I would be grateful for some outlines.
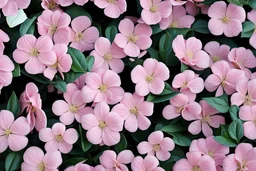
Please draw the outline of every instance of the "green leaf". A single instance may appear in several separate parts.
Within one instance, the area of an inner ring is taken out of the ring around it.
[[[237,116],[239,109],[239,107],[235,105],[232,105],[229,109],[230,116],[233,121],[239,118]]]
[[[13,77],[19,77],[21,74],[20,65],[16,63],[15,64],[15,69],[12,71]]]
[[[13,91],[8,101],[7,106],[7,110],[11,111],[14,115],[16,117],[19,115],[20,111],[20,106],[19,101],[14,91]]]
[[[180,93],[178,92],[172,92],[172,93],[164,95],[154,95],[150,93],[147,98],[147,102],[148,101],[155,103],[159,103],[167,101],[174,97],[178,94]]]
[[[65,81],[63,80],[57,80],[52,82],[54,86],[55,87],[59,90],[63,92],[66,92],[66,86],[67,86]]]
[[[189,137],[181,133],[176,132],[178,133],[170,133],[173,137],[173,139],[174,143],[180,146],[190,146],[191,142],[192,142],[191,139],[187,138]]]
[[[209,6],[218,0],[208,0],[201,2],[201,3],[207,6]]]
[[[165,30],[160,29],[160,25],[158,24],[154,25],[151,26],[152,31],[152,35],[154,35],[163,31]]]
[[[244,4],[241,4],[239,0],[227,0],[228,2],[239,6],[242,6]]]
[[[71,69],[75,72],[80,72],[85,73],[87,69],[87,65],[86,60],[84,54],[80,51],[74,48],[70,47],[68,49],[68,53],[71,57],[73,62],[72,63]]]
[[[157,50],[151,47],[152,48],[147,49],[147,51],[150,55],[150,57],[155,59],[159,60],[159,54]]]
[[[5,160],[5,170],[8,171],[14,171],[18,169],[20,169],[22,161],[22,156],[17,152],[10,152],[7,156]]]
[[[182,149],[178,147],[174,147],[176,148],[172,151],[171,152],[171,158],[167,161],[171,162],[169,161],[177,161],[183,158],[185,158],[185,155]]]
[[[81,125],[79,125],[79,129],[81,141],[81,145],[84,152],[88,151],[92,146],[92,145],[87,139],[85,135],[86,134],[84,130]]]
[[[209,104],[216,109],[221,113],[225,113],[229,111],[229,106],[225,99],[224,100],[223,96],[218,96],[220,97],[206,97],[202,99],[204,100]]]
[[[115,27],[117,26],[112,25],[110,26],[108,26],[105,31],[105,36],[111,41],[109,42],[113,42],[115,37],[118,32],[117,28]]]
[[[21,71],[23,75],[24,75],[31,78],[40,83],[45,84],[50,84],[51,82],[46,78],[42,75],[40,74],[33,75],[29,74],[23,69]]]
[[[37,16],[34,17],[30,19],[31,18],[28,18],[25,20],[26,21],[21,24],[19,32],[20,32],[20,36],[22,36],[26,34],[34,34],[35,28],[35,21],[37,18]]]
[[[69,6],[65,12],[70,15],[70,16],[72,20],[77,17],[80,16],[87,16],[92,22],[92,19],[90,15],[84,8],[74,5],[70,6]]]
[[[95,61],[95,60],[94,56],[87,56],[86,58],[87,66],[87,70],[91,72],[91,70]]]
[[[256,9],[256,1],[254,0],[250,0],[249,5],[251,8]]]
[[[230,137],[238,143],[239,143],[241,139],[243,136],[243,128],[242,121],[238,119],[236,120],[235,120],[229,125],[228,129],[228,133]]]
[[[119,143],[114,146],[115,151],[118,153],[126,149],[127,147],[127,142],[126,138],[122,132],[121,134],[121,138]]]
[[[182,63],[181,64],[181,72],[182,72],[188,69],[188,66]]]
[[[208,28],[208,21],[202,19],[198,19],[193,23],[192,28],[195,32],[196,32],[204,34],[209,34],[210,32]]]
[[[80,162],[88,160],[86,158],[80,157],[73,157],[75,158],[71,158],[64,161],[61,166],[64,168],[68,168],[67,167],[75,165]]]
[[[254,31],[255,27],[254,23],[253,23],[250,21],[245,21],[243,24],[243,29],[241,35],[242,38],[250,38],[252,35]]]
[[[85,73],[76,73],[72,71],[68,71],[70,72],[64,74],[64,79],[66,83],[72,83],[78,78]]]
[[[214,139],[215,140],[219,143],[225,146],[232,147],[236,147],[237,145],[235,141],[226,134],[225,134],[221,136],[215,136]]]
[[[167,82],[165,82],[165,86],[163,91],[162,91],[160,95],[159,93],[160,97],[162,95],[167,95],[172,93],[175,92]]]
[[[172,123],[161,128],[162,131],[168,133],[173,133],[182,131],[187,130],[187,126],[182,122],[174,122],[176,123]]]

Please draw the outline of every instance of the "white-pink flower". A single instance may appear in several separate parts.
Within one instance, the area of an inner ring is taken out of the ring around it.
[[[164,171],[164,169],[160,167],[159,166],[159,162],[155,156],[151,155],[147,155],[144,159],[140,156],[138,156],[134,158],[131,164],[132,171]]]
[[[88,114],[83,116],[82,119],[82,127],[86,130],[87,130],[86,134],[87,140],[93,144],[103,144],[109,146],[111,146],[117,144],[120,140],[120,133],[123,129],[123,120],[119,118],[121,117],[115,112],[110,112],[110,109],[108,105],[104,102],[99,102],[101,103],[97,103],[94,109],[94,114]]]
[[[104,9],[104,14],[109,17],[112,18],[117,18],[126,11],[127,7],[127,3],[126,0],[94,0],[94,4],[98,7],[102,9]]]
[[[254,10],[252,10],[246,14],[248,15],[247,16],[248,20],[254,23],[255,26],[256,24],[256,10],[252,9]],[[254,48],[256,48],[256,32],[254,31],[252,36],[250,37],[249,41],[250,45]]]
[[[60,123],[56,123],[52,126],[52,130],[51,128],[44,128],[40,130],[39,135],[39,139],[44,142],[46,142],[45,146],[45,150],[48,152],[51,151],[60,151],[60,152],[65,154],[69,153],[72,149],[73,148],[73,144],[78,140],[78,136],[77,131],[73,128],[66,129],[66,127],[64,124]]]
[[[12,72],[14,69],[14,65],[10,58],[8,56],[0,54],[0,62],[1,60],[0,65],[0,92],[2,88],[7,86],[11,84],[12,80],[13,77]]]
[[[88,165],[89,164],[83,164],[83,160],[82,162],[78,163],[74,166],[71,166],[65,169],[64,171],[96,171],[93,167]],[[101,171],[106,171],[104,170],[98,170]]]
[[[88,2],[90,0],[58,0],[58,3],[62,6],[66,7],[69,6],[74,3],[77,5],[82,6]]]
[[[248,138],[248,139],[255,140],[256,138],[256,127],[255,123],[256,119],[256,106],[251,106],[245,105],[247,106],[242,106],[239,111],[239,117],[240,119],[246,121],[243,124],[244,132],[244,136]]]
[[[1,0],[0,3],[0,10],[1,8],[4,15],[5,16],[13,16],[17,15],[19,9],[24,9],[28,8],[29,4],[30,4],[31,0]]]

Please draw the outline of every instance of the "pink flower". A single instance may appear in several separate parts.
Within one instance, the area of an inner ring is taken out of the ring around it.
[[[9,37],[5,32],[0,29],[0,54],[4,54],[3,53],[5,47],[3,43],[4,42],[9,42],[10,38]]]
[[[132,82],[136,84],[135,90],[137,94],[141,96],[145,96],[151,93],[156,94],[160,94],[164,89],[164,85],[165,87],[164,81],[168,80],[169,78],[169,70],[165,64],[161,62],[159,62],[155,59],[149,58],[144,61],[143,66],[139,65],[138,65],[132,70],[131,75]]]
[[[97,103],[94,109],[94,114],[91,113],[83,116],[82,119],[82,127],[86,130],[88,130],[86,134],[87,139],[93,144],[98,144],[102,143],[108,146],[111,146],[117,144],[120,140],[120,133],[118,132],[122,131],[123,127],[123,121],[116,112],[109,112],[110,110],[109,106],[104,102],[99,102],[101,103]]]
[[[159,162],[155,156],[149,155],[144,158],[144,159],[140,156],[135,157],[131,164],[132,171],[146,171],[144,170],[149,171],[163,171],[165,170],[160,167],[158,167],[159,163]]]
[[[63,124],[68,125],[72,124],[76,118],[76,121],[80,123],[81,122],[81,118],[82,116],[92,112],[93,111],[91,107],[86,107],[86,103],[84,103],[82,97],[82,93],[75,84],[71,83],[67,85],[67,92],[66,92],[63,94],[65,101],[63,100],[58,100],[54,102],[52,106],[52,110],[55,115],[60,116],[60,120]]]
[[[187,3],[187,0],[170,0],[172,5],[175,6],[181,6]]]
[[[66,7],[69,6],[74,3],[77,5],[82,6],[88,2],[88,0],[58,0],[58,3],[62,6]]]
[[[101,165],[105,167],[107,171],[115,171],[113,170],[120,171],[129,171],[126,165],[124,164],[128,164],[131,163],[134,158],[132,151],[128,150],[121,151],[117,156],[114,151],[110,150],[105,150],[99,158]]]
[[[150,0],[152,1],[146,0],[140,0],[140,5],[141,5],[143,9],[142,8],[141,16],[143,20],[146,24],[151,25],[158,24],[161,20],[163,18],[167,18],[171,15],[172,11],[172,6],[170,0],[164,0],[166,1],[158,0]]]
[[[235,152],[236,153],[228,155],[224,160],[223,165],[223,170],[226,171],[239,171],[243,170],[254,171],[256,168],[256,148],[252,148],[254,147],[250,144],[248,143],[241,143],[236,147]]]
[[[189,1],[187,1],[187,3],[185,5],[186,10],[189,15],[196,16],[201,9],[201,13],[203,14],[206,14],[207,16],[208,12],[209,6],[207,6],[201,3],[196,3]]]
[[[74,81],[74,85],[75,83],[76,85],[77,86],[79,90],[83,90],[82,89],[85,84],[86,75],[88,74],[84,73],[86,74],[81,75],[79,78]]]
[[[153,110],[154,104],[151,102],[144,101],[144,97],[140,96],[135,93],[133,94],[129,93],[125,93],[122,98],[121,102],[113,107],[112,111],[118,113],[120,116],[125,122],[125,129],[129,131],[130,132],[136,132],[139,127],[140,130],[144,130],[148,129],[151,124],[150,120],[146,117],[153,115]]]
[[[220,127],[221,124],[225,124],[225,119],[223,116],[215,115],[215,114],[219,113],[216,109],[211,106],[205,101],[202,100],[199,102],[202,108],[202,110],[200,114],[198,115],[194,115],[194,121],[189,125],[188,130],[191,134],[196,135],[200,133],[202,131],[205,136],[207,137],[213,135],[213,132],[210,126],[216,128]]]
[[[26,107],[27,119],[27,120],[30,126],[30,131],[34,129],[34,126],[38,132],[39,131],[42,130],[41,129],[46,127],[47,121],[46,115],[44,111],[41,109],[42,105],[42,101],[39,92],[38,94],[39,91],[37,87],[34,83],[31,82],[27,84],[24,92],[20,95],[20,99],[19,99],[21,107],[21,113],[23,112]]]
[[[58,1],[60,0],[40,0],[42,1],[41,4],[42,8],[46,10],[52,10],[53,11],[58,10],[62,11],[61,10],[59,6],[59,5]]]
[[[175,88],[180,88],[180,92],[187,95],[189,98],[194,100],[196,98],[196,94],[197,94],[203,91],[204,87],[204,83],[203,79],[196,74],[191,70],[186,70],[181,73],[177,74],[174,78],[172,82],[172,87]]]
[[[227,5],[224,1],[220,1],[213,3],[210,7],[208,11],[208,15],[211,19],[209,21],[208,25],[210,32],[214,35],[220,35],[224,33],[225,36],[229,37],[233,37],[238,35],[242,30],[242,24],[245,20],[246,14],[244,8],[231,4]]]
[[[195,20],[195,18],[194,17],[190,15],[186,15],[186,11],[184,7],[182,6],[175,6],[172,8],[172,12],[171,15],[167,18],[163,18],[159,24],[161,29],[164,30],[168,28],[190,28],[193,23]]]
[[[106,170],[102,165],[98,165],[94,167],[92,171],[106,171]]]
[[[134,57],[138,57],[140,54],[140,50],[144,50],[148,49],[151,45],[152,43],[152,39],[151,41],[150,37],[152,34],[152,30],[148,25],[144,24],[137,24],[134,28],[134,23],[129,19],[125,19],[121,20],[118,26],[120,33],[118,33],[115,37],[114,41],[119,47],[124,49],[124,53],[129,56]]]
[[[65,169],[64,171],[95,171],[94,168],[86,164],[83,164],[83,162],[79,162],[81,163],[77,163],[75,166],[71,166]]]
[[[62,78],[63,80],[64,78],[63,72],[64,73],[68,72],[71,68],[72,63],[72,59],[70,55],[68,54],[67,53],[68,50],[67,45],[63,44],[55,44],[53,48],[53,50],[55,53],[57,58],[55,64],[52,65],[47,67],[44,71],[43,75],[52,81],[56,73],[59,72]]]
[[[94,4],[98,7],[102,9],[104,9],[104,14],[109,17],[112,18],[117,18],[126,11],[127,7],[127,5],[126,0],[94,0]]]
[[[45,155],[43,152],[40,148],[33,146],[31,147],[29,147],[25,152],[23,156],[24,161],[21,166],[21,170],[24,171],[31,171],[44,170],[55,171],[59,170],[57,168],[61,165],[62,161],[61,153],[59,151],[47,152]]]
[[[69,27],[68,27],[71,21],[71,19],[69,15],[65,13],[63,13],[58,10],[54,11],[55,12],[48,10],[44,10],[42,14],[38,17],[38,21],[37,23],[38,27],[38,31],[40,35],[44,36],[45,35],[52,39],[55,42],[53,43],[67,44],[69,43],[70,31]]]
[[[103,101],[109,104],[115,104],[119,102],[122,98],[124,91],[120,86],[121,85],[121,81],[119,75],[113,71],[109,70],[105,71],[104,69],[100,69],[95,72],[87,73],[86,80],[86,84],[83,88],[82,91],[83,100],[87,103],[92,102],[98,103]]]
[[[0,65],[0,92],[2,88],[11,84],[12,80],[13,77],[12,72],[14,69],[14,65],[13,63],[8,56],[0,54],[0,62],[1,60]]]
[[[251,106],[256,104],[256,79],[253,79],[249,81],[247,79],[243,79],[239,81],[238,81],[236,85],[236,93],[232,94],[231,99],[231,105],[235,105],[239,106],[243,104],[243,105],[247,105]]]
[[[28,8],[29,4],[30,4],[31,0],[21,0],[23,1],[19,0],[1,0],[0,5],[0,10],[1,8],[4,15],[5,16],[13,16],[17,15],[19,9],[24,9]]]
[[[249,20],[254,23],[255,26],[256,24],[256,10],[250,10],[252,11],[248,12],[247,16],[248,20]],[[256,33],[255,30],[249,40],[250,45],[254,48],[256,48]]]
[[[255,68],[256,66],[256,59],[251,50],[249,49],[245,49],[244,47],[240,47],[238,48],[233,48],[228,55],[228,57],[229,61],[233,64],[235,68],[245,71],[246,76],[247,76],[249,79],[251,75],[251,71],[247,68]]]
[[[178,35],[173,41],[172,46],[176,56],[181,62],[191,67],[196,70],[202,70],[209,67],[210,63],[210,58],[208,54],[204,51],[200,49],[202,49],[202,44],[200,40],[195,38],[196,37],[191,37],[186,40],[184,39],[183,35]]]
[[[211,41],[209,42],[204,46],[204,50],[210,55],[210,66],[214,63],[218,61],[223,60],[228,61],[228,56],[230,49],[230,47],[226,45],[221,45],[217,42],[215,41]]]
[[[248,139],[255,140],[256,138],[256,127],[255,123],[256,119],[256,106],[242,106],[239,111],[239,117],[240,119],[246,121],[243,124],[244,132],[244,136],[248,138]]]
[[[74,128],[70,128],[66,130],[66,126],[64,124],[60,123],[55,123],[52,127],[52,129],[48,128],[44,128],[40,130],[39,135],[39,139],[44,142],[46,142],[45,147],[45,149],[47,152],[52,151],[58,151],[58,150],[62,153],[66,154],[70,152],[72,150],[73,146],[74,143],[78,140],[78,136],[77,132]]]
[[[107,38],[101,37],[95,42],[95,50],[91,52],[91,55],[93,55],[95,59],[95,61],[92,70],[94,71],[100,68],[107,70],[109,69],[109,68],[117,73],[121,73],[123,71],[124,67],[124,62],[120,59],[126,57],[126,55],[121,48],[117,46],[113,41],[112,45],[109,40]]]
[[[28,142],[28,138],[25,136],[30,132],[30,128],[28,123],[27,122],[25,117],[21,117],[17,118],[14,122],[14,114],[7,110],[1,110],[0,113],[0,145],[0,153],[3,153],[8,147],[12,150],[10,151],[19,151],[23,149],[27,146]]]
[[[169,151],[171,151],[174,149],[175,145],[172,139],[168,137],[164,137],[164,135],[162,131],[153,131],[148,137],[148,142],[146,141],[140,142],[137,147],[139,153],[141,154],[154,155],[161,161],[165,161],[169,159],[171,155],[170,155]]]
[[[217,96],[219,96],[223,94],[223,91],[229,95],[230,95],[235,92],[236,84],[238,81],[245,78],[245,75],[243,71],[236,69],[231,69],[230,65],[225,61],[223,60],[216,62],[211,66],[212,74],[207,77],[205,81],[205,88],[210,92],[212,92],[216,90],[217,88],[216,95]]]
[[[201,106],[196,102],[192,101],[185,95],[181,93],[170,99],[170,105],[165,106],[162,113],[164,118],[168,120],[177,118],[178,117],[181,115],[185,120],[189,121],[194,120],[194,117],[199,115],[201,112]]]
[[[218,143],[218,142],[213,139],[213,136],[210,136],[205,139],[201,138],[197,140],[193,140],[190,146],[189,151],[194,151],[201,152],[201,154],[210,156],[210,157],[214,159],[216,166],[222,166],[223,162],[223,161],[228,153],[229,153],[229,147],[227,147]]]
[[[186,155],[187,159],[181,159],[175,163],[173,167],[173,171],[216,171],[215,163],[213,159],[210,156],[206,155],[201,156],[201,152],[197,151],[192,151],[194,152],[190,152],[186,153]]]
[[[70,46],[79,50],[82,52],[92,50],[94,46],[95,41],[99,38],[99,32],[97,28],[93,26],[91,26],[91,22],[89,18],[86,16],[79,16],[72,20],[71,24],[71,28],[72,27],[70,36],[71,42]]]
[[[52,40],[45,36],[42,36],[37,39],[34,35],[27,34],[18,39],[17,45],[17,49],[13,52],[13,57],[15,61],[19,64],[27,63],[25,65],[25,70],[30,74],[36,74],[43,73],[46,67],[46,66],[55,64],[56,59],[56,55],[53,51],[53,44]]]

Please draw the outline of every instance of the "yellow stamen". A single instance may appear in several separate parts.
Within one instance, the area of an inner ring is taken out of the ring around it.
[[[154,77],[152,76],[146,76],[145,80],[149,83],[151,83],[153,81]]]
[[[98,126],[102,129],[103,129],[107,126],[105,122],[100,121],[100,122]]]
[[[193,54],[191,51],[187,51],[186,56],[187,56],[191,59],[192,59],[194,55]]]
[[[198,167],[200,166],[194,166],[192,169],[192,171],[200,171],[202,170]]]
[[[216,62],[220,60],[220,57],[218,56],[213,56],[212,58],[213,62]]]
[[[58,142],[63,140],[63,139],[62,135],[56,135],[55,138],[56,142],[57,140]]]
[[[42,161],[38,166],[38,171],[45,171],[46,169],[45,165]]]
[[[76,106],[72,105],[71,107],[70,105],[69,111],[73,113],[77,113],[78,111],[78,110]]]
[[[181,113],[184,109],[183,105],[182,107],[177,107],[176,110],[177,113]]]
[[[110,61],[112,59],[112,55],[110,53],[106,53],[108,54],[105,54],[103,58],[107,61]]]
[[[37,49],[33,48],[32,48],[30,52],[30,55],[34,57],[38,57],[39,53]]]
[[[179,26],[177,22],[176,21],[172,23],[171,24],[169,27],[170,28],[178,28],[178,26]]]
[[[153,146],[153,150],[156,151],[160,150],[161,146],[160,148],[160,144],[157,144]]]
[[[6,129],[4,132],[5,135],[8,136],[11,134],[11,130],[10,129]]]
[[[77,35],[76,33],[75,40],[76,42],[80,42],[84,37],[83,33],[78,33]]]
[[[247,166],[246,165],[246,161],[244,160],[243,159],[241,163],[239,162],[237,162],[237,170],[235,171],[244,171],[248,170]]]
[[[210,116],[204,116],[201,121],[203,123],[207,123],[211,121],[211,120]]]
[[[56,0],[51,0],[53,1],[49,2],[48,6],[47,6],[49,10],[52,10],[56,8],[57,4],[55,1]]]
[[[136,107],[131,108],[130,111],[129,109],[130,113],[137,115],[138,115],[138,111]]]
[[[103,84],[99,86],[99,90],[104,93],[107,91],[107,86]]]
[[[50,28],[50,33],[53,34],[57,31],[57,26],[56,25],[52,25]]]
[[[157,6],[153,5],[150,9],[150,10],[152,13],[157,12],[158,9]]]
[[[134,43],[138,40],[138,36],[136,36],[132,34],[132,35],[129,36],[128,41]]]
[[[214,153],[210,151],[209,153],[208,151],[208,155],[212,158],[214,157]]]
[[[248,105],[251,106],[253,101],[252,98],[252,96],[251,95],[247,95],[246,94],[245,99],[244,105]]]
[[[57,61],[56,63],[51,66],[51,67],[55,69],[58,68],[59,63]]]
[[[222,18],[222,22],[226,24],[229,22],[229,17],[225,16]]]
[[[108,0],[108,2],[112,4],[116,4],[117,3],[116,0]]]

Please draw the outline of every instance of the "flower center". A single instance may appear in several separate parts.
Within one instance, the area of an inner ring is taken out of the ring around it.
[[[226,24],[229,22],[229,17],[225,16],[222,18],[222,22]]]
[[[151,6],[150,10],[152,13],[157,12],[157,6],[153,5],[154,6]]]
[[[209,151],[211,152],[208,152],[208,154],[212,159],[214,155],[213,152]]]
[[[32,48],[30,52],[30,55],[34,57],[38,57],[39,53],[37,49],[33,48]]]
[[[172,23],[171,24],[169,27],[170,28],[177,28],[179,26],[177,22],[176,21]]]
[[[61,136],[60,134],[55,136],[55,140],[59,142],[63,140],[62,134]]]
[[[252,97],[251,95],[246,95],[245,98],[244,105],[248,105],[251,106],[252,104],[252,100],[253,102]]]
[[[58,4],[54,1],[56,0],[52,0],[52,1],[48,3],[48,9],[51,10],[55,9],[57,5]]]
[[[5,135],[8,136],[11,134],[11,130],[10,129],[6,129],[4,132]]]
[[[225,87],[227,83],[225,79],[225,77],[221,82],[221,86],[224,87]]]
[[[57,30],[57,26],[56,25],[52,25],[50,28],[50,34],[54,34]]]
[[[103,129],[107,126],[105,122],[101,121],[100,122],[98,126],[102,129]]]
[[[138,40],[138,36],[136,36],[132,34],[128,37],[128,41],[134,43]]]
[[[176,110],[177,113],[181,113],[184,109],[186,107],[183,106],[181,107],[177,107]]]
[[[246,165],[246,161],[244,160],[242,160],[241,164],[239,161],[237,164],[237,170],[235,171],[247,171],[248,169]]]
[[[193,58],[193,54],[189,49],[186,53],[186,56],[190,58],[191,60]]]
[[[105,54],[103,58],[107,61],[110,61],[112,59],[112,55],[110,53],[106,53],[108,54]]]
[[[108,2],[112,4],[116,4],[116,0],[108,0]]]
[[[220,60],[220,57],[218,56],[212,56],[213,63],[214,62],[216,62]]]
[[[187,88],[187,84],[189,83],[185,82],[184,82],[181,87],[181,89],[186,89]]]
[[[204,116],[201,121],[203,123],[207,123],[211,121],[211,120],[210,116]]]
[[[55,69],[58,68],[59,63],[57,61],[56,63],[51,66],[51,67]]]
[[[84,37],[83,33],[78,33],[77,35],[76,33],[75,40],[76,42],[80,42]]]
[[[78,111],[78,110],[76,106],[72,105],[71,107],[70,105],[69,111],[73,113],[77,113]]]
[[[130,113],[137,115],[138,115],[138,111],[136,107],[131,108],[130,111],[129,109]]]
[[[42,161],[38,166],[38,171],[45,171],[46,169],[45,165]]]
[[[151,83],[153,81],[154,77],[152,76],[146,76],[145,80],[149,83]]]
[[[200,166],[194,166],[192,169],[192,171],[200,171],[202,170],[198,167]]]
[[[153,150],[156,151],[160,150],[161,146],[160,148],[160,144],[157,144],[153,146]]]
[[[99,89],[100,91],[105,93],[107,90],[107,86],[103,84],[99,86]]]

